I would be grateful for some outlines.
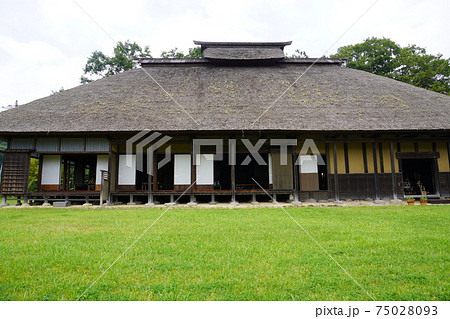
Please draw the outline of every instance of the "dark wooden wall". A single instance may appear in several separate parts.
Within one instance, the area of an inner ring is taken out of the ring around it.
[[[450,172],[440,172],[439,175],[439,179],[440,193],[441,197],[450,197]]]
[[[339,174],[338,178],[340,199],[344,199],[363,200],[369,198],[374,199],[376,198],[375,175],[374,173],[362,173],[360,174]],[[393,198],[392,179],[392,173],[377,173],[380,190],[379,198]],[[396,187],[398,198],[403,198],[402,179],[401,173],[396,173],[396,179],[397,183]],[[334,175],[330,175],[330,184],[329,186],[332,199],[335,193],[334,186]]]

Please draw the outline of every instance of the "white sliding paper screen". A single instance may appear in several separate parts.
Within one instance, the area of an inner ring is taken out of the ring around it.
[[[196,170],[196,177],[197,181],[196,184],[199,185],[213,185],[214,181],[214,154],[197,154],[196,163],[197,163]]]
[[[300,173],[318,173],[317,155],[300,155]]]
[[[102,170],[107,171],[108,169],[108,155],[97,155],[96,177],[96,184],[99,185],[101,184],[101,172]]]
[[[60,185],[61,167],[61,155],[43,155],[42,162],[42,170],[41,185]]]
[[[174,156],[174,185],[190,185],[191,183],[191,155],[187,154],[177,154],[175,155]]]
[[[124,155],[119,155],[119,168],[118,185],[135,185],[136,179],[136,155],[126,154],[122,154]],[[131,167],[127,166],[127,157],[131,157],[131,163],[132,163]]]

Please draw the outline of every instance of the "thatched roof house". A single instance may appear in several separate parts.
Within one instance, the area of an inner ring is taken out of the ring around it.
[[[309,182],[293,167],[287,183],[281,183],[280,193],[299,195],[301,199],[356,198],[384,198],[402,196],[407,192],[419,195],[414,185],[403,185],[405,178],[414,184],[419,181],[430,189],[429,194],[437,197],[448,196],[450,173],[449,163],[450,97],[387,78],[343,67],[341,59],[293,59],[284,57],[283,48],[291,42],[267,43],[239,43],[195,42],[201,46],[205,59],[140,59],[141,68],[128,71],[58,93],[0,113],[0,137],[10,142],[9,152],[14,154],[14,145],[28,138],[34,141],[25,147],[16,147],[16,151],[26,151],[44,162],[45,155],[59,155],[59,161],[77,152],[68,150],[65,154],[61,147],[61,139],[70,137],[84,139],[84,145],[89,137],[104,138],[107,142],[108,169],[116,180],[112,182],[111,194],[145,192],[145,187],[136,184],[139,173],[134,177],[133,187],[121,187],[117,172],[124,141],[141,130],[157,131],[178,138],[189,146],[194,138],[215,137],[243,137],[252,139],[278,137],[295,138],[300,142],[306,138],[313,138],[327,160],[325,180]],[[227,195],[235,192],[232,181],[223,182],[229,189],[194,187],[194,192],[208,191]],[[59,146],[52,152],[36,148],[37,139],[53,139]],[[278,187],[269,181],[269,175],[274,174],[273,167],[269,174],[252,174],[267,180],[265,185],[275,193]],[[53,192],[74,191],[73,187],[54,182]],[[169,181],[163,194],[176,193],[181,189]],[[154,176],[151,189],[158,193],[158,178]],[[319,170],[315,170],[313,179],[318,179]],[[426,171],[418,170],[424,165],[430,168]],[[260,194],[252,187],[241,191],[253,191]],[[165,173],[172,181],[174,173]],[[180,144],[180,154],[187,151]],[[250,179],[244,179],[246,185],[251,184]],[[45,192],[45,187],[41,187],[39,193]],[[269,146],[264,152],[272,153]],[[426,179],[417,175],[430,175]]]

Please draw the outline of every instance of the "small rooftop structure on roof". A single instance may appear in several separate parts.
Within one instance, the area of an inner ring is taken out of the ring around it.
[[[284,47],[291,44],[291,41],[283,42],[212,42],[194,41],[195,44],[201,46],[201,50],[206,59],[217,60],[239,60],[243,61],[266,60],[279,60],[284,58]]]

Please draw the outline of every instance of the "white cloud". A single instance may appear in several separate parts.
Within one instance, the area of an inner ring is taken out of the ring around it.
[[[77,85],[78,79],[73,76],[76,72],[81,74],[80,66],[84,61],[78,57],[70,58],[63,55],[59,49],[49,44],[38,41],[33,41],[25,43],[16,41],[10,37],[0,36],[0,49],[9,61],[7,64],[3,66],[1,75],[2,89],[0,95],[0,105],[4,106],[14,104],[17,99],[21,105],[32,100],[49,95],[52,90],[57,90],[63,86],[67,88]]]

